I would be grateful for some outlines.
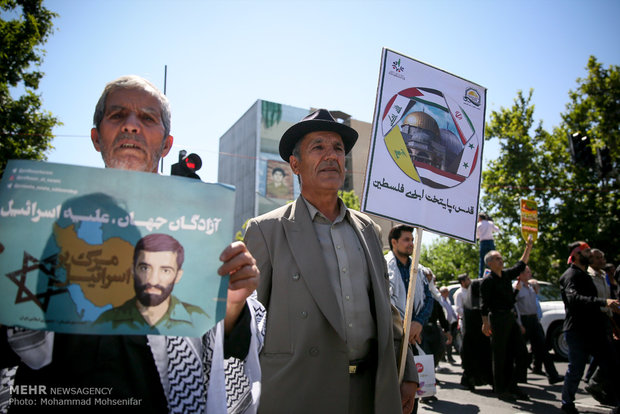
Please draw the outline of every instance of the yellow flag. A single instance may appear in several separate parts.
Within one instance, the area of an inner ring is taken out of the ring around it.
[[[384,138],[388,151],[393,159],[401,170],[407,175],[416,181],[420,182],[420,178],[414,166],[399,128],[395,126]]]

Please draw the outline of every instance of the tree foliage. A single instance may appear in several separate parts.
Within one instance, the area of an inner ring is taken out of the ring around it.
[[[566,113],[562,114],[563,125],[571,131],[581,131],[593,139],[593,150],[604,145],[609,148],[612,160],[618,160],[620,156],[620,74],[619,67],[614,65],[606,69],[591,55],[587,64],[588,74],[585,79],[581,78],[577,79],[578,86],[576,90],[569,92],[570,101],[566,107]]]
[[[58,15],[42,7],[42,0],[0,0],[0,73],[0,175],[4,169],[8,160],[13,158],[42,160],[46,159],[45,152],[51,148],[52,128],[60,123],[51,113],[42,110],[40,96],[36,94],[43,73],[35,69],[42,61],[45,52],[39,46],[46,42],[53,29],[52,19]],[[21,95],[14,99],[12,94],[19,94],[21,90]]]
[[[454,239],[437,239],[429,246],[423,246],[420,257],[420,263],[431,268],[437,279],[437,286],[446,285],[455,281],[458,275],[463,273],[467,273],[473,278],[478,272],[478,251],[475,245],[458,241]]]
[[[338,195],[343,201],[346,206],[350,209],[357,210],[355,211],[360,211],[360,202],[359,197],[355,194],[353,190],[348,191],[344,191],[340,190],[339,192],[338,190]]]
[[[542,122],[534,125],[534,107],[531,103],[533,93],[531,89],[527,96],[519,91],[512,107],[508,108],[500,108],[500,112],[492,112],[486,131],[486,139],[497,139],[500,146],[500,156],[495,160],[490,161],[487,170],[483,172],[482,188],[485,193],[481,200],[483,210],[488,212],[502,231],[496,239],[496,247],[503,253],[507,264],[512,264],[520,258],[524,247],[524,241],[521,237],[519,199],[524,198],[535,200],[538,206],[539,228],[539,235],[536,246],[531,255],[531,266],[534,271],[548,269],[555,263],[551,262],[552,256],[546,254],[555,242],[551,236],[555,231],[555,207],[560,197],[559,169],[568,162],[567,140],[559,141],[542,128]]]
[[[577,79],[578,87],[569,93],[570,100],[562,117],[562,126],[555,131],[563,138],[569,133],[579,131],[591,138],[593,150],[604,146],[609,149],[614,169],[609,176],[601,178],[595,164],[585,168],[570,163],[562,179],[564,188],[572,189],[569,196],[563,198],[557,209],[558,227],[565,236],[565,244],[571,241],[570,236],[575,240],[586,240],[593,247],[597,247],[606,253],[608,261],[620,261],[620,201],[618,163],[620,156],[620,66],[613,65],[606,69],[592,56],[587,65],[588,73],[587,77]]]
[[[569,100],[560,125],[549,132],[544,129],[542,123],[534,120],[533,90],[526,93],[518,92],[512,106],[492,112],[486,128],[485,140],[497,139],[499,146],[499,158],[490,161],[482,177],[481,211],[487,211],[502,231],[496,238],[496,245],[503,255],[508,266],[519,259],[525,246],[520,230],[519,199],[526,198],[537,201],[539,220],[539,236],[531,255],[530,264],[536,277],[542,280],[556,281],[566,268],[567,245],[574,240],[585,240],[593,247],[597,247],[605,252],[609,261],[617,257],[620,244],[620,203],[618,187],[618,167],[620,128],[620,68],[613,65],[606,69],[591,56],[587,65],[588,77],[577,79],[577,89],[569,91]],[[478,257],[461,243],[451,240],[442,240],[433,244],[422,256],[440,278],[467,271],[476,275]],[[569,134],[578,131],[591,138],[593,151],[604,146],[608,147],[615,167],[609,176],[601,177],[596,165],[585,166],[577,165],[572,161],[569,151]]]

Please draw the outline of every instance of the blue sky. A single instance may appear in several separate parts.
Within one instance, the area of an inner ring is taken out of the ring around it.
[[[457,75],[488,88],[487,121],[491,111],[512,105],[518,90],[534,89],[535,115],[548,130],[559,124],[568,99],[568,91],[576,87],[576,78],[585,76],[588,57],[593,55],[606,66],[620,63],[620,24],[620,0],[423,1],[272,1],[44,0],[45,6],[60,15],[54,22],[56,30],[44,47],[47,53],[41,69],[45,74],[40,86],[44,106],[65,124],[55,129],[54,150],[49,153],[48,161],[93,166],[104,166],[98,154],[92,148],[89,137],[94,106],[106,82],[124,74],[141,74],[163,89],[164,66],[168,65],[167,93],[172,105],[172,133],[176,142],[164,166],[167,175],[181,148],[201,155],[204,167],[199,172],[204,181],[217,181],[218,138],[257,100],[262,99],[305,108],[318,107],[344,111],[359,120],[372,122],[382,46],[386,47]],[[497,153],[490,144],[485,150],[485,159]]]

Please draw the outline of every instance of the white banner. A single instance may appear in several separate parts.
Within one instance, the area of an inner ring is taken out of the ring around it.
[[[486,88],[387,49],[383,49],[369,156],[362,202],[362,211],[459,239],[474,243],[481,173],[486,101]]]

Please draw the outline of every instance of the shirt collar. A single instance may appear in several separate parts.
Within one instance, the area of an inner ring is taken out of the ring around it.
[[[302,196],[301,197],[305,202],[309,212],[311,220],[314,221],[316,220],[321,223],[328,224],[335,224],[340,222],[344,220],[345,218],[350,221],[350,215],[349,210],[341,199],[339,197],[338,200],[339,208],[340,212],[336,219],[335,219],[333,223],[328,219],[313,205],[309,201]]]
[[[576,265],[577,264],[571,263],[569,266],[569,268],[571,268],[575,270],[583,273],[587,275],[588,275],[587,270],[587,268],[585,271]]]
[[[407,258],[407,262],[408,263],[404,264],[395,256],[396,262],[398,267],[400,268],[409,269],[411,265],[412,262],[411,257],[409,257]]]
[[[490,274],[492,278],[498,279],[496,278],[502,278],[501,271],[500,274],[498,274],[491,270]]]
[[[603,269],[597,270],[596,270],[591,267],[589,265],[586,272],[595,277],[604,278],[606,275],[605,271]]]

